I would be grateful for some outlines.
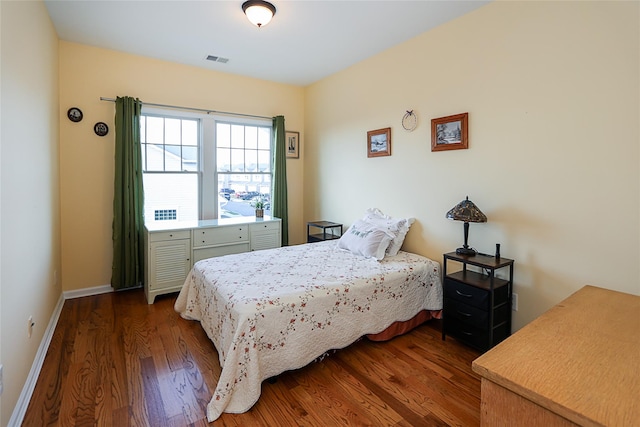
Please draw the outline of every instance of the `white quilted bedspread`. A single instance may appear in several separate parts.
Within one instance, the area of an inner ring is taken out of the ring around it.
[[[285,371],[303,367],[328,350],[344,348],[364,335],[382,331],[394,322],[408,320],[422,310],[440,310],[442,306],[442,288],[440,280],[440,264],[421,256],[401,251],[398,255],[378,261],[357,256],[336,247],[335,240],[207,259],[195,263],[174,306],[184,319],[198,320],[217,349],[222,370],[216,389],[208,406],[207,417],[211,423],[224,412],[241,413],[250,409],[260,397],[262,381]]]

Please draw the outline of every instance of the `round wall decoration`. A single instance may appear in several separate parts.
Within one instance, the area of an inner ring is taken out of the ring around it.
[[[82,111],[78,108],[77,107],[73,107],[68,110],[67,115],[69,119],[73,122],[79,122],[83,119],[83,115]]]
[[[417,117],[413,112],[413,110],[407,110],[404,116],[403,115],[402,124],[403,128],[408,131],[413,131],[417,126]]]
[[[108,126],[103,122],[99,122],[94,125],[94,131],[97,135],[102,137],[108,134]]]

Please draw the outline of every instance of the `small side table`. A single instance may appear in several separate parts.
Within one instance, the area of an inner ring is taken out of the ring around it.
[[[453,252],[444,254],[443,272],[444,302],[442,340],[448,334],[463,342],[484,352],[493,347],[511,334],[511,325],[512,317],[511,308],[514,273],[513,272],[514,260],[506,258],[497,258],[492,256],[480,254],[474,255],[464,255]],[[453,261],[462,264],[462,270],[450,274],[447,269],[447,261]],[[496,277],[496,271],[508,267],[508,279],[503,279]],[[470,271],[467,266],[473,266],[479,268],[482,272]]]
[[[336,223],[328,221],[312,221],[307,223],[307,242],[310,243],[338,239],[341,237],[343,230],[343,224]],[[314,229],[312,235],[312,228]]]

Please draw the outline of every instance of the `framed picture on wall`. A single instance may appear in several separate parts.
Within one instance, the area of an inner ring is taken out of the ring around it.
[[[289,131],[285,131],[286,153],[286,158],[299,158],[299,147],[300,143],[299,138],[299,132]]]
[[[371,131],[367,132],[367,157],[391,156],[391,127]]]
[[[431,151],[440,151],[462,149],[468,149],[468,113],[454,115],[440,118],[432,119],[431,134]]]

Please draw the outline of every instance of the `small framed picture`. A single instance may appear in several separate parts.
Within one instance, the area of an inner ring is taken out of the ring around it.
[[[468,113],[454,115],[440,118],[432,119],[431,130],[431,151],[440,151],[462,149],[468,149]]]
[[[299,147],[300,143],[299,138],[299,132],[289,131],[285,131],[286,153],[286,158],[299,158]]]
[[[391,127],[371,131],[367,132],[367,156],[370,157],[391,156]]]

